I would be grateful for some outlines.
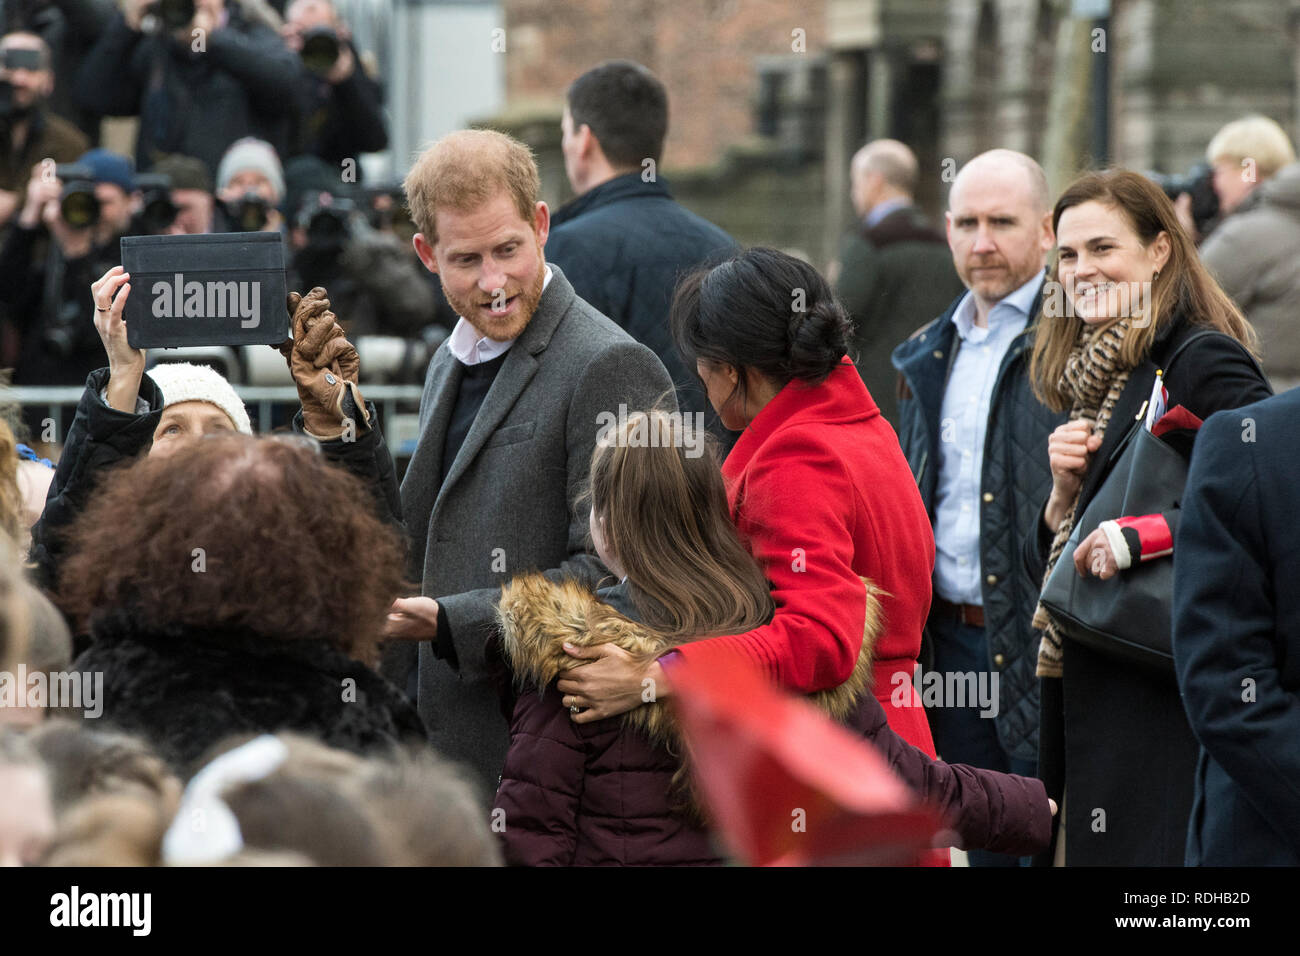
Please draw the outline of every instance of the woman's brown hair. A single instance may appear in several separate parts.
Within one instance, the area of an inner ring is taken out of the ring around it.
[[[305,443],[222,433],[194,440],[167,457],[146,457],[106,476],[69,532],[68,552],[60,577],[63,611],[94,626],[96,616],[115,609],[127,613],[132,625],[147,633],[170,633],[180,630],[242,630],[275,639],[326,639],[345,652],[368,661],[391,601],[402,592],[402,545],[397,533],[377,516],[372,495],[363,483],[321,456]]]
[[[597,444],[593,455],[589,493],[593,510],[603,522],[604,539],[628,576],[631,598],[642,618],[642,623],[670,639],[745,632],[766,623],[775,608],[768,584],[758,565],[742,543],[730,518],[724,482],[706,433],[674,414],[658,411],[629,413],[624,426],[612,428]]]
[[[1135,323],[1123,341],[1118,363],[1125,367],[1135,367],[1148,355],[1158,331],[1178,314],[1194,324],[1223,332],[1239,341],[1254,354],[1256,350],[1256,335],[1247,320],[1202,264],[1195,247],[1179,223],[1172,202],[1158,186],[1142,175],[1121,168],[1086,173],[1070,185],[1057,201],[1053,213],[1054,232],[1066,210],[1093,200],[1123,212],[1144,246],[1149,246],[1163,231],[1170,239],[1170,257],[1152,284],[1148,320],[1140,329]],[[1085,322],[1068,309],[1064,315],[1040,316],[1029,367],[1032,386],[1037,397],[1056,412],[1071,408],[1072,401],[1059,384],[1068,358],[1078,341]],[[1059,264],[1054,261],[1048,276],[1048,289],[1059,289]]]

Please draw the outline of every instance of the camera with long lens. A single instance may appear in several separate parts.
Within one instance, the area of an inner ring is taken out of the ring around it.
[[[133,231],[139,234],[154,235],[164,234],[174,222],[179,212],[178,208],[171,200],[171,178],[165,174],[151,173],[143,173],[136,176],[136,187],[142,194],[141,209],[136,218],[136,227]]]
[[[302,35],[301,60],[308,70],[319,75],[325,75],[333,68],[341,53],[340,41],[334,30],[328,27],[316,27],[305,31]]]
[[[257,232],[262,230],[268,222],[271,207],[267,200],[253,191],[248,191],[242,197],[224,203],[226,212],[233,232]]]
[[[352,229],[351,223],[357,207],[351,200],[334,198],[325,203],[314,201],[307,204],[299,215],[298,224],[307,231],[307,245],[318,248],[339,248],[350,238]]]
[[[194,0],[156,0],[146,6],[145,13],[155,18],[156,28],[161,31],[172,32],[182,29],[191,23],[195,15],[196,9]]]
[[[409,244],[417,230],[410,217],[406,202],[404,188],[399,184],[373,187],[367,191],[368,203],[368,220],[371,227],[377,231],[392,233],[405,244]]]
[[[86,165],[75,163],[56,165],[54,175],[63,182],[60,198],[60,211],[63,221],[69,226],[75,228],[86,228],[96,224],[100,217],[100,204],[95,192],[94,171]]]
[[[1214,170],[1207,163],[1199,163],[1183,174],[1168,174],[1152,173],[1147,175],[1173,200],[1183,193],[1190,195],[1192,201],[1191,214],[1199,233],[1203,236],[1212,229],[1219,214],[1219,199],[1213,187]]]

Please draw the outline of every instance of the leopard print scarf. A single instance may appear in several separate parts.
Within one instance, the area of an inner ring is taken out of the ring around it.
[[[1090,419],[1095,422],[1093,434],[1100,437],[1104,435],[1117,402],[1128,380],[1131,370],[1120,365],[1121,346],[1131,327],[1131,318],[1123,318],[1104,328],[1084,327],[1078,342],[1068,358],[1061,379],[1061,389],[1074,398],[1068,420]],[[1038,653],[1036,676],[1061,678],[1063,672],[1063,646],[1057,625],[1040,602],[1033,615],[1032,626],[1042,629],[1043,634]],[[1044,588],[1063,552],[1074,527],[1078,498],[1078,494],[1056,531],[1050,550],[1042,584]]]

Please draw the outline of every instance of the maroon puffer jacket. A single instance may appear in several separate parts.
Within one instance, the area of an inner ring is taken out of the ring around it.
[[[504,811],[503,852],[508,865],[715,865],[725,862],[707,832],[672,811],[668,794],[672,778],[681,763],[663,747],[654,745],[642,730],[625,727],[621,717],[585,724],[574,724],[553,683],[540,695],[529,689],[517,701],[511,728],[511,741],[494,807]]]
[[[511,724],[511,741],[494,807],[504,813],[503,846],[506,862],[516,865],[706,865],[726,862],[709,833],[673,811],[669,785],[681,761],[669,750],[676,738],[669,707],[644,706],[622,716],[588,724],[574,724],[554,685],[557,674],[573,662],[560,647],[564,641],[587,646],[612,641],[629,651],[654,654],[668,650],[659,639],[574,583],[554,584],[538,574],[517,578],[505,588],[500,611],[505,650],[524,689],[516,703]],[[873,694],[861,692],[870,672],[869,653],[864,652],[861,668],[839,696],[820,697],[818,703],[875,744],[898,775],[924,799],[939,809],[959,838],[956,845],[1024,856],[1042,851],[1050,840],[1051,818],[1046,791],[1040,780],[935,761],[890,730],[885,712]]]

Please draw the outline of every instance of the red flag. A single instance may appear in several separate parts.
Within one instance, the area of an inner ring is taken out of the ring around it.
[[[689,752],[696,786],[716,830],[738,860],[755,865],[884,865],[913,863],[943,828],[939,814],[922,804],[871,745],[806,702],[777,690],[751,665],[737,659],[690,662],[678,656],[670,668],[674,704]]]
[[[1199,429],[1203,423],[1201,419],[1182,405],[1178,405],[1164,414],[1151,428],[1153,436],[1159,437],[1170,431],[1183,429],[1195,431]]]

